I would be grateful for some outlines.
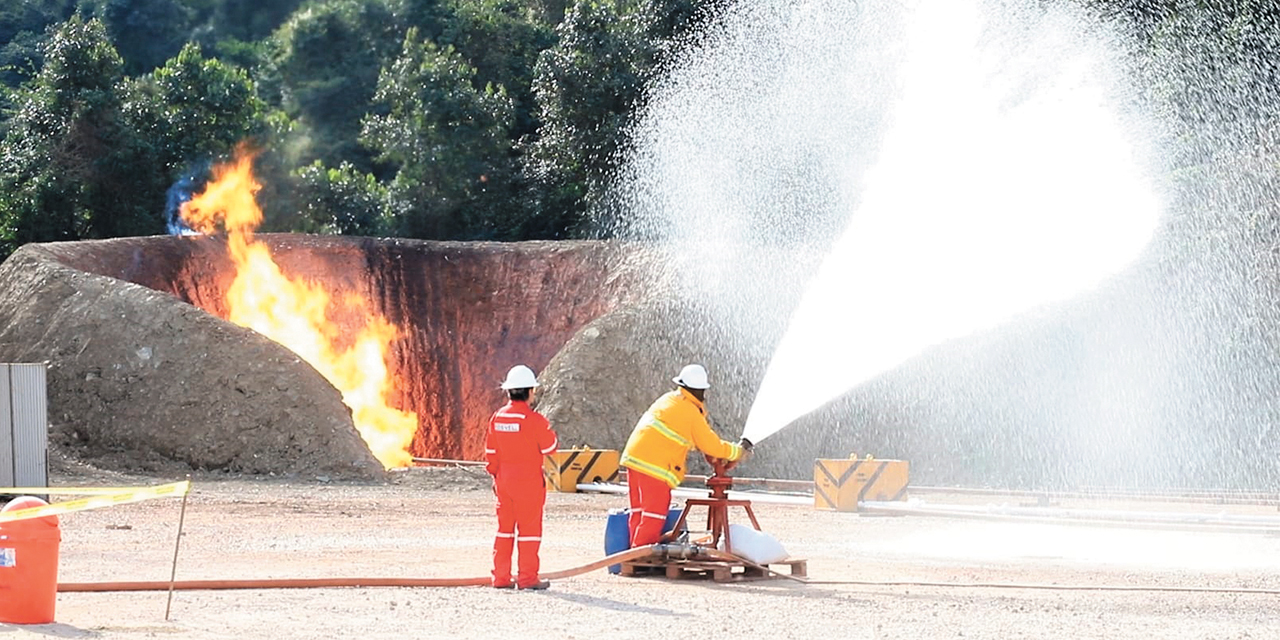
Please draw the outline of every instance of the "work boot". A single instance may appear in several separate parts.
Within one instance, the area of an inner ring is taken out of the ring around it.
[[[511,589],[515,588],[515,584],[510,582],[503,584],[499,584],[496,583],[491,586],[497,589]]]
[[[527,586],[522,586],[518,588],[521,590],[544,590],[548,589],[550,585],[550,581],[542,579],[537,582]]]

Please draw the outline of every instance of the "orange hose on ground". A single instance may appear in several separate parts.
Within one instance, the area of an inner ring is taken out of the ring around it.
[[[878,587],[991,588],[1049,590],[1212,593],[1280,595],[1279,589],[1116,585],[1057,585],[1018,583],[971,583],[915,581],[815,580],[784,574],[731,553],[702,547],[700,551],[705,557],[745,564],[786,579],[808,585],[844,585]],[[173,590],[213,590],[366,587],[445,587],[486,586],[491,583],[488,577],[466,578],[321,578],[175,581],[172,585]],[[58,592],[78,592],[169,591],[169,581],[134,581],[127,582],[59,583]],[[652,555],[657,545],[649,545],[617,553],[579,567],[541,574],[543,579],[558,580],[579,575],[633,559]]]
[[[465,578],[297,578],[275,579],[203,580],[174,581],[171,586],[175,590],[216,590],[361,587],[442,587],[487,586],[491,583],[488,576]],[[58,583],[58,591],[63,593],[84,592],[169,591],[170,581],[119,581],[115,582]],[[541,574],[544,579],[557,580],[578,575],[632,559],[651,555],[653,546],[649,545],[617,553],[579,567]]]

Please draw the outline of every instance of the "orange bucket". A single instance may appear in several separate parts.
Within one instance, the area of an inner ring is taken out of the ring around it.
[[[37,518],[0,523],[0,622],[18,624],[41,624],[53,622],[56,601],[58,558],[61,535],[56,515]],[[45,501],[32,497],[21,497],[8,503],[0,512],[12,511],[46,505]]]

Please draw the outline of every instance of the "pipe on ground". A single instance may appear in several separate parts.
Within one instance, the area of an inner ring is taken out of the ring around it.
[[[824,580],[812,580],[782,573],[734,554],[712,549],[705,549],[705,554],[712,559],[734,562],[739,562],[782,578],[808,585],[843,585],[877,587],[979,588],[1072,591],[1106,591],[1241,594],[1280,595],[1280,589],[1271,589],[1240,587],[1189,587],[1148,585],[1118,585],[1096,584],[1075,585],[1065,584],[1007,583],[917,581]]]
[[[1270,535],[1280,533],[1280,517],[1230,514],[1216,515],[1130,511],[991,506],[949,505],[931,505],[918,503],[862,501],[858,513],[903,516],[910,515],[1035,524],[1071,525],[1217,533],[1259,534]],[[812,497],[805,496],[749,493],[730,490],[728,497],[758,502],[812,507]],[[625,495],[628,489],[623,485],[596,483],[576,485],[579,491]],[[673,497],[707,497],[707,490],[680,487],[672,491]]]
[[[1228,533],[1272,535],[1280,533],[1280,518],[1265,516],[1183,514],[1130,511],[1049,510],[1032,507],[973,507],[965,505],[936,506],[906,503],[882,502],[859,502],[859,513],[905,516],[909,515],[1034,524],[1071,525],[1105,527],[1116,527],[1211,533]]]

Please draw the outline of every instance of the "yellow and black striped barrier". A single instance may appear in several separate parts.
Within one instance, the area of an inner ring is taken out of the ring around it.
[[[616,450],[581,448],[580,449],[560,450],[547,456],[544,461],[544,472],[548,491],[553,491],[571,493],[576,492],[578,483],[613,482],[618,478],[620,452]]]
[[[62,514],[139,502],[158,498],[186,496],[190,489],[190,481],[184,481],[152,487],[32,487],[0,488],[0,495],[87,495],[91,497],[54,503],[48,505],[0,513],[0,523]]]
[[[814,507],[818,509],[842,511],[857,511],[859,502],[868,500],[875,501],[898,501],[906,499],[908,484],[908,462],[899,460],[879,460],[868,457],[864,459],[816,459],[814,467]]]

